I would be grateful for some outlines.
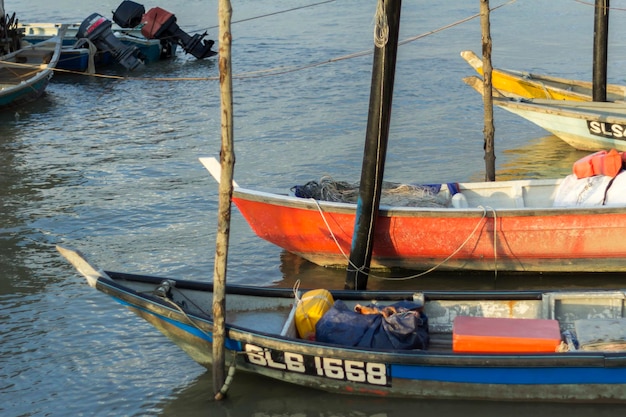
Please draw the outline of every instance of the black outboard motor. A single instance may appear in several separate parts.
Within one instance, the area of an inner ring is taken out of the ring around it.
[[[177,24],[175,15],[159,7],[156,7],[149,10],[142,18],[144,25],[141,30],[142,34],[149,39],[175,39],[185,52],[191,54],[199,60],[208,57],[218,54],[211,50],[214,40],[201,40],[207,35],[206,31],[203,35],[197,34],[191,36],[179,28]]]
[[[119,39],[117,39],[111,30],[112,24],[109,20],[97,13],[94,13],[87,18],[82,22],[76,35],[79,40],[85,38],[93,42],[99,50],[111,53],[118,62],[129,70],[133,70],[139,66],[145,58],[137,47],[124,45]]]
[[[142,23],[142,18],[145,13],[145,9],[143,5],[134,2],[129,0],[124,0],[118,7],[113,14],[113,21],[122,28],[134,28]]]

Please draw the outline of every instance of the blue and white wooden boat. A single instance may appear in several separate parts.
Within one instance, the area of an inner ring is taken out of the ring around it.
[[[513,291],[485,292],[445,291],[415,293],[410,291],[331,291],[335,306],[341,302],[350,308],[375,301],[379,307],[403,300],[415,303],[425,316],[429,338],[429,345],[420,349],[398,349],[363,347],[319,341],[319,321],[317,340],[299,338],[294,321],[295,312],[303,299],[299,289],[226,286],[226,361],[235,382],[247,372],[316,389],[343,394],[389,397],[515,401],[600,402],[626,403],[626,293],[622,290]],[[213,321],[212,311],[213,283],[104,271],[89,263],[81,253],[64,247],[56,247],[86,279],[89,285],[111,297],[153,325],[199,364],[208,368],[212,365]],[[508,330],[480,336],[480,331],[490,331],[489,326],[473,333],[479,336],[480,349],[461,348],[460,321],[495,320],[506,325]],[[534,349],[534,340],[544,337],[542,331],[523,335],[527,323],[552,323],[557,336],[552,349]],[[511,335],[515,343],[503,349]]]
[[[99,67],[109,65],[115,62],[111,54],[103,51],[98,51],[96,47],[86,42],[82,42],[76,37],[81,23],[67,24],[67,32],[63,39],[63,48],[58,65],[59,69],[79,72],[92,71]],[[142,35],[141,28],[122,28],[113,23],[111,31],[123,44],[136,47],[144,58],[142,63],[147,64],[174,57],[177,49],[177,43],[173,41],[154,39],[148,39]],[[48,39],[55,34],[61,24],[55,23],[21,23],[17,26],[24,32],[24,41],[32,44],[36,44]]]
[[[27,102],[32,101],[43,95],[57,65],[61,54],[61,40],[66,29],[64,25],[57,28],[54,36],[38,45],[25,45],[20,49],[0,57],[0,108],[12,107]]]

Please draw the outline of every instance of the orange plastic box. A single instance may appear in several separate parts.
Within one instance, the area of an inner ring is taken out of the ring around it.
[[[453,328],[453,351],[461,353],[541,353],[554,352],[561,342],[558,320],[534,319],[495,318],[459,316],[454,319]]]

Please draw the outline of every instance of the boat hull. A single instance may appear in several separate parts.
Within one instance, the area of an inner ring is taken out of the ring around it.
[[[606,86],[606,102],[592,102],[593,85],[589,82],[494,68],[492,74],[492,85],[494,89],[494,104],[533,123],[558,137],[574,148],[585,151],[592,151],[616,149],[620,151],[626,150],[626,107],[623,102],[626,95],[626,87],[612,84]],[[464,51],[460,55],[482,76],[482,61],[472,51]],[[472,77],[468,77],[463,80],[483,95],[482,82]]]
[[[610,84],[606,86],[606,102],[592,102],[592,83],[588,82],[502,69],[492,69],[493,104],[521,117],[535,124],[561,139],[577,150],[592,151],[616,149],[620,151],[626,151],[626,106],[624,100],[626,96],[626,87]],[[460,55],[482,76],[482,60],[470,51],[464,51]],[[475,77],[467,77],[463,80],[480,93],[484,94],[483,82]]]
[[[443,270],[516,271],[595,272],[626,271],[626,241],[622,238],[626,232],[626,208],[591,208],[459,209],[391,208],[381,207],[375,230],[371,264],[372,269],[399,268],[425,270],[436,267]],[[233,195],[233,201],[255,233],[260,237],[290,252],[321,266],[346,268],[349,256],[355,217],[356,205],[331,203],[258,192],[236,188]]]
[[[558,402],[624,402],[626,360],[623,355],[615,361],[614,367],[604,367],[602,355],[565,360],[549,355],[540,355],[525,361],[514,355],[496,358],[491,355],[479,355],[456,358],[452,355],[423,355],[418,352],[382,354],[370,351],[332,347],[319,348],[306,344],[229,329],[227,335],[225,356],[229,367],[235,357],[237,370],[265,376],[276,380],[337,394],[364,395],[394,398],[507,401],[525,401],[529,399]],[[130,309],[148,321],[202,366],[212,369],[212,330],[201,336],[181,322],[133,308]]]
[[[229,308],[226,312],[225,355],[227,365],[239,371],[253,373],[289,383],[339,394],[376,396],[392,398],[509,401],[594,402],[626,403],[626,351],[564,351],[536,353],[460,353],[432,345],[426,350],[391,350],[345,346],[300,339],[288,330],[296,300],[291,289],[227,286],[226,293]],[[201,282],[142,276],[107,271],[98,276],[87,274],[90,285],[110,296],[153,325],[199,364],[211,369],[213,346],[213,322],[210,315],[189,311],[190,301],[198,308],[211,309],[213,284]],[[497,315],[503,317],[533,318],[549,316],[560,321],[563,329],[591,311],[596,311],[596,318],[624,320],[624,293],[615,291],[546,293],[528,292],[468,293],[454,292],[422,293],[432,339],[440,332],[450,332],[456,315]],[[357,304],[377,299],[379,303],[411,299],[413,292],[332,291],[333,297]],[[166,297],[156,295],[165,280],[173,288]],[[235,372],[235,381],[244,374]]]
[[[533,99],[547,99],[592,102],[593,82],[569,79],[547,75],[506,69],[492,68],[492,87],[506,96]],[[623,102],[626,97],[626,87],[609,83],[606,87],[607,101],[616,102]],[[483,61],[471,51],[462,51],[461,55],[466,62],[475,69],[478,74],[483,75]]]
[[[48,84],[52,76],[52,69],[43,74],[21,85],[8,89],[0,89],[0,108],[7,108],[21,105],[35,100],[43,95]]]
[[[534,123],[561,139],[573,147],[580,150],[591,151],[615,149],[619,151],[626,151],[626,106],[622,103],[590,103],[585,106],[577,107],[567,106],[567,102],[555,101],[546,102],[542,101],[534,101],[528,102],[494,98],[494,104],[529,121]]]

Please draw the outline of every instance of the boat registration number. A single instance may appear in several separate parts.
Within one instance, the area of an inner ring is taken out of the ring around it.
[[[284,371],[323,377],[338,380],[382,386],[391,386],[391,378],[386,364],[381,363],[347,360],[310,355],[266,349],[252,344],[245,344],[245,359],[251,364]]]
[[[595,121],[587,121],[589,133],[593,135],[611,138],[626,139],[626,126],[619,124],[605,122]]]

